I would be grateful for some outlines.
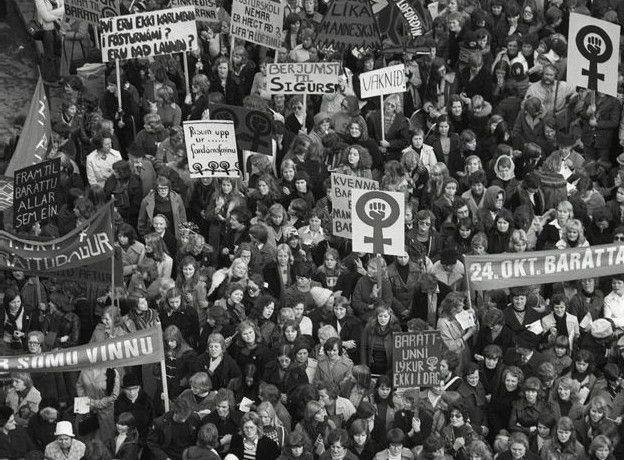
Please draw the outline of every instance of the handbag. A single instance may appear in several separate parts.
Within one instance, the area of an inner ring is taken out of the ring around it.
[[[36,20],[34,16],[33,17],[33,18],[28,24],[26,28],[28,34],[35,40],[41,40],[43,35],[43,29],[41,25]]]

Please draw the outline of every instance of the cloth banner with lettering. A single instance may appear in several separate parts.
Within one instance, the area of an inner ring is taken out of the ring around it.
[[[477,256],[469,255],[465,257],[465,266],[471,288],[478,290],[488,290],[536,284],[544,284],[586,278],[592,278],[612,275],[624,272],[624,245],[618,244],[572,248],[561,250],[554,250]]]
[[[372,50],[382,50],[382,44],[378,26],[373,14],[371,3],[367,0],[335,0],[330,3],[327,11],[317,30],[316,46],[321,49],[332,49],[336,51],[345,52],[352,48],[363,51]]]
[[[395,332],[392,337],[393,345],[393,387],[397,389],[420,388],[437,386],[440,381],[440,363],[447,348],[438,330],[429,330],[416,332]]]
[[[162,332],[161,326],[157,325],[124,336],[95,343],[38,354],[34,354],[0,357],[0,372],[10,372],[19,371],[31,373],[76,371],[96,367],[105,367],[116,368],[141,365],[158,362],[164,359]]]
[[[100,266],[110,273],[111,269],[110,261],[114,251],[113,243],[112,216],[112,202],[100,210],[86,222],[62,237],[51,240],[41,241],[28,240],[16,236],[4,231],[0,231],[0,269],[7,270],[19,270],[29,274],[41,276],[55,276],[69,270],[75,273],[80,273],[80,269],[86,266],[95,267]]]
[[[120,14],[119,0],[65,0],[65,19],[72,19],[81,20],[96,27],[99,25],[99,20],[103,18],[116,16]]]
[[[373,11],[376,16],[380,29],[380,33],[384,42],[384,51],[388,52],[387,46],[388,42],[396,47],[396,52],[410,43],[419,42],[418,37],[422,37],[425,33],[432,29],[433,21],[429,12],[419,0],[373,0],[372,5]]]

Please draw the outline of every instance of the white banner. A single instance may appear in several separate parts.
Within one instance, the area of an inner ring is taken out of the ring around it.
[[[239,166],[234,124],[232,121],[216,120],[201,120],[197,121],[185,121],[183,125],[184,135],[187,152],[188,164],[191,178],[212,177],[241,177],[241,172]]]
[[[617,97],[618,68],[620,41],[620,26],[612,23],[577,13],[570,13],[568,41],[567,74],[567,81],[570,85],[596,90],[602,93]]]
[[[112,17],[99,20],[103,30],[100,37],[103,62],[110,62],[116,59],[122,60],[185,52],[195,48],[198,42],[195,7],[181,7],[177,8]]]
[[[352,248],[354,252],[391,255],[403,255],[405,250],[405,194],[398,192],[389,192],[385,191],[353,189],[351,193],[351,215],[353,224],[352,231]]]
[[[281,47],[283,38],[282,34],[284,15],[283,10],[283,6],[280,1],[270,0],[234,0],[232,4],[231,24],[230,29],[231,34],[241,39],[267,47],[276,49]]]
[[[186,6],[195,8],[196,16],[196,20],[199,22],[212,23],[216,23],[220,22],[218,17],[219,7],[216,0],[171,0],[171,7],[181,7]]]
[[[376,180],[336,173],[331,173],[331,180],[332,226],[332,235],[350,239],[352,235],[351,198],[351,193],[353,189],[370,190],[379,190],[379,184]]]
[[[406,91],[406,85],[405,68],[404,63],[392,66],[378,69],[360,74],[361,97],[364,98],[404,92]]]
[[[323,94],[334,93],[338,84],[338,80],[341,70],[341,64],[337,62],[307,62],[303,63],[267,63],[268,91],[273,94]]]

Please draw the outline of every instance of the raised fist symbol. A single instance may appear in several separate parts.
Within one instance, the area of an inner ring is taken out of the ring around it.
[[[381,221],[385,218],[386,212],[386,203],[373,201],[369,203],[369,213],[370,217],[374,220]]]
[[[592,56],[599,56],[602,49],[602,40],[600,37],[593,35],[588,36],[587,49]]]

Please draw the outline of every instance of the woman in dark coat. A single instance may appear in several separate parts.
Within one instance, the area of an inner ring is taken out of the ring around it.
[[[293,267],[294,261],[290,247],[286,244],[281,244],[277,247],[276,256],[276,260],[267,263],[263,269],[263,277],[268,287],[270,294],[279,299],[283,291],[295,282]]]
[[[237,85],[231,71],[229,62],[225,56],[217,59],[213,68],[212,76],[210,82],[210,87],[212,92],[218,92],[224,95],[225,104],[240,106],[242,105],[242,95],[241,90]]]
[[[121,159],[113,164],[113,174],[105,181],[104,188],[104,193],[108,199],[113,198],[115,207],[125,222],[136,228],[138,221],[138,215],[143,196],[143,191],[140,177],[132,173],[129,162]]]
[[[263,435],[261,419],[256,412],[248,412],[242,418],[241,429],[242,427],[242,434],[234,434],[230,446],[230,453],[235,455],[240,459],[247,459],[251,458],[259,460],[276,460],[280,454],[279,446],[271,439]],[[255,444],[256,448],[255,452],[250,455],[252,456],[247,455],[248,451],[246,447],[249,444]]]
[[[411,138],[409,130],[409,120],[403,115],[398,95],[390,95],[384,99],[384,124],[385,138],[382,134],[382,126],[381,113],[377,110],[370,112],[367,118],[369,135],[379,142],[379,149],[385,161],[394,160],[400,161],[402,150],[408,146]]]
[[[210,376],[213,390],[218,390],[222,388],[226,388],[231,380],[238,378],[242,375],[240,368],[236,362],[226,351],[226,342],[223,336],[219,333],[213,333],[208,337],[206,349],[207,351],[198,358],[196,371],[206,372]]]
[[[362,335],[363,326],[360,320],[353,315],[349,300],[344,297],[340,296],[334,299],[334,303],[332,319],[330,324],[338,331],[343,347],[354,364],[359,364],[359,357],[358,351]]]

